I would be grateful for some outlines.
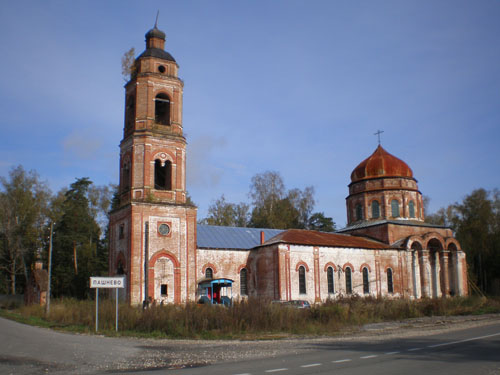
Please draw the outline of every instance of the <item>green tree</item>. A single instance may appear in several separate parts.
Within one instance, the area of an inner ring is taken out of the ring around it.
[[[252,179],[249,196],[251,196],[253,207],[249,226],[281,229],[296,228],[306,228],[309,217],[315,204],[313,187],[306,187],[303,191],[299,189],[294,189],[286,191],[285,185],[281,176],[278,172],[272,171],[268,171],[255,175]]]
[[[42,182],[35,171],[25,171],[21,165],[10,170],[8,179],[0,176],[1,189],[0,194],[0,267],[5,279],[9,280],[9,291],[12,295],[22,290],[24,285],[28,278],[31,267],[37,256],[37,252],[41,249],[44,224],[46,220],[47,204],[51,195],[46,183]],[[19,284],[16,278],[21,275],[25,276]]]
[[[467,255],[470,270],[475,277],[477,283],[482,291],[488,293],[492,292],[492,282],[500,282],[500,259],[499,255],[500,251],[500,230],[499,197],[498,190],[491,192],[482,189],[478,189],[473,191],[470,195],[466,196],[462,203],[455,205],[456,212],[456,216],[451,219],[452,225],[456,232],[456,236]]]
[[[336,229],[336,225],[331,217],[326,217],[323,212],[319,212],[312,214],[309,218],[308,222],[307,229],[320,231],[325,232],[334,232]]]
[[[107,255],[107,248],[102,242],[100,237],[101,231],[96,219],[96,212],[89,196],[92,192],[91,181],[87,178],[81,178],[76,180],[64,194],[65,199],[62,204],[60,217],[55,226],[53,240],[53,268],[52,289],[55,296],[73,296],[79,298],[86,298],[89,292],[88,285],[89,277],[106,273]]]
[[[500,192],[496,189],[490,192],[483,189],[477,189],[465,197],[461,203],[456,203],[440,209],[434,214],[426,215],[426,222],[451,227],[466,254],[471,281],[475,282],[484,293],[500,293]]]
[[[248,213],[249,207],[246,203],[235,204],[227,202],[223,194],[219,199],[215,200],[208,208],[208,216],[199,222],[203,224],[225,226],[246,227],[248,223]]]

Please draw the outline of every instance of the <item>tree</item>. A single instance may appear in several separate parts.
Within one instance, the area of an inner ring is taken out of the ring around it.
[[[500,282],[500,242],[497,241],[500,239],[500,221],[499,208],[500,204],[498,190],[491,192],[482,189],[478,189],[473,191],[470,195],[466,196],[462,203],[455,205],[457,215],[453,220],[452,226],[456,231],[456,236],[467,255],[469,266],[471,271],[475,277],[479,287],[484,292],[488,293],[492,291],[492,287],[491,282],[495,281]]]
[[[117,185],[113,184],[98,186],[91,184],[88,189],[88,194],[90,214],[96,220],[99,225],[101,229],[101,233],[104,233],[108,226],[109,220],[109,215],[114,195],[114,192],[118,190]]]
[[[223,194],[219,199],[215,200],[208,208],[208,216],[199,222],[201,223],[211,225],[225,226],[246,227],[248,223],[248,211],[249,207],[246,203],[235,204],[227,202]]]
[[[450,227],[454,230],[456,238],[467,255],[467,261],[471,279],[476,282],[481,290],[485,293],[500,293],[500,192],[496,189],[491,192],[481,189],[477,189],[465,197],[461,203],[456,203],[440,209],[434,214],[426,215],[426,222]]]
[[[298,210],[293,205],[289,198],[284,198],[274,202],[254,207],[251,217],[250,226],[258,228],[270,228],[279,229],[300,228],[300,224],[299,220],[300,214]]]
[[[30,267],[34,262],[41,247],[44,224],[46,220],[47,204],[51,195],[46,183],[40,181],[38,174],[34,171],[25,171],[21,165],[10,170],[8,179],[0,177],[1,190],[0,195],[0,269],[6,274],[10,284],[9,292],[15,295],[18,285],[16,277],[20,274],[24,275],[24,283],[28,279]]]
[[[249,226],[281,229],[296,228],[306,228],[310,213],[311,213],[315,203],[314,198],[314,187],[306,187],[303,191],[299,189],[293,189],[287,192],[282,178],[278,172],[272,171],[267,171],[253,176],[249,195],[252,199],[253,207]]]
[[[331,217],[325,217],[324,212],[318,212],[311,215],[308,221],[307,229],[325,232],[333,232],[336,230],[336,226]]]
[[[92,191],[92,182],[87,178],[81,178],[76,180],[64,194],[65,198],[60,209],[61,214],[54,228],[53,245],[53,292],[55,296],[72,296],[84,299],[88,294],[88,281],[90,276],[98,275],[106,272],[107,258],[107,248],[102,242],[100,236],[101,231],[95,217],[96,211],[92,204],[89,196]]]
[[[122,74],[123,78],[126,82],[130,80],[130,79],[135,73],[135,50],[133,47],[126,51],[122,57],[121,61],[122,69]]]

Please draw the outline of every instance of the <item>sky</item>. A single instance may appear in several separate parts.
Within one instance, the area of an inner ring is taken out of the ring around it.
[[[489,190],[500,187],[500,2],[495,0],[470,1],[454,0],[420,1],[244,0],[85,1],[21,0],[0,3],[0,67],[3,72],[0,83],[0,176],[7,176],[10,169],[21,164],[26,170],[36,170],[55,193],[81,177],[88,177],[97,185],[118,184],[119,145],[123,132],[125,82],[121,74],[121,56],[133,46],[138,56],[145,48],[144,34],[152,28],[159,9],[158,27],[167,34],[166,47],[180,65],[179,76],[184,80],[183,125],[188,144],[187,188],[198,209],[198,219],[206,217],[209,205],[223,194],[228,202],[249,202],[248,192],[252,176],[267,171],[279,171],[288,189],[314,186],[316,202],[315,210],[333,218],[339,228],[346,224],[345,200],[352,170],[378,147],[375,132],[382,129],[381,146],[410,165],[423,195],[430,197],[430,212],[459,201],[479,187]]]

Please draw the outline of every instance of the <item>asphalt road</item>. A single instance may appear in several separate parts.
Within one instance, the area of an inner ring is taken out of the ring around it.
[[[137,374],[206,375],[277,374],[281,375],[312,374],[413,374],[425,375],[438,374],[489,374],[500,374],[500,322],[497,318],[461,330],[454,326],[448,330],[441,328],[437,334],[418,332],[399,334],[385,332],[378,336],[337,339],[312,339],[257,342],[201,342],[166,340],[151,340],[124,338],[108,338],[100,336],[67,334],[24,325],[0,318],[0,374],[123,374]],[[192,363],[205,363],[199,360],[204,357],[220,358],[220,363],[204,366],[175,369],[177,363],[186,363],[193,357]]]
[[[310,374],[408,374],[428,375],[435,374],[474,374],[500,374],[500,323],[419,338],[394,339],[373,344],[351,343],[339,342],[318,344],[315,351],[301,355],[292,355],[254,361],[221,364],[202,368],[194,368],[167,372],[172,375],[193,374],[243,375],[272,374],[287,375]],[[168,373],[157,371],[148,374]]]

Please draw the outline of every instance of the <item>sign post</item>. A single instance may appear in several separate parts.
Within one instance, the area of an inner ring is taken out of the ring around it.
[[[118,288],[125,288],[125,277],[90,277],[90,287],[96,289],[96,333],[98,330],[98,308],[99,288],[112,288],[116,289],[116,321],[115,328],[118,332]]]

